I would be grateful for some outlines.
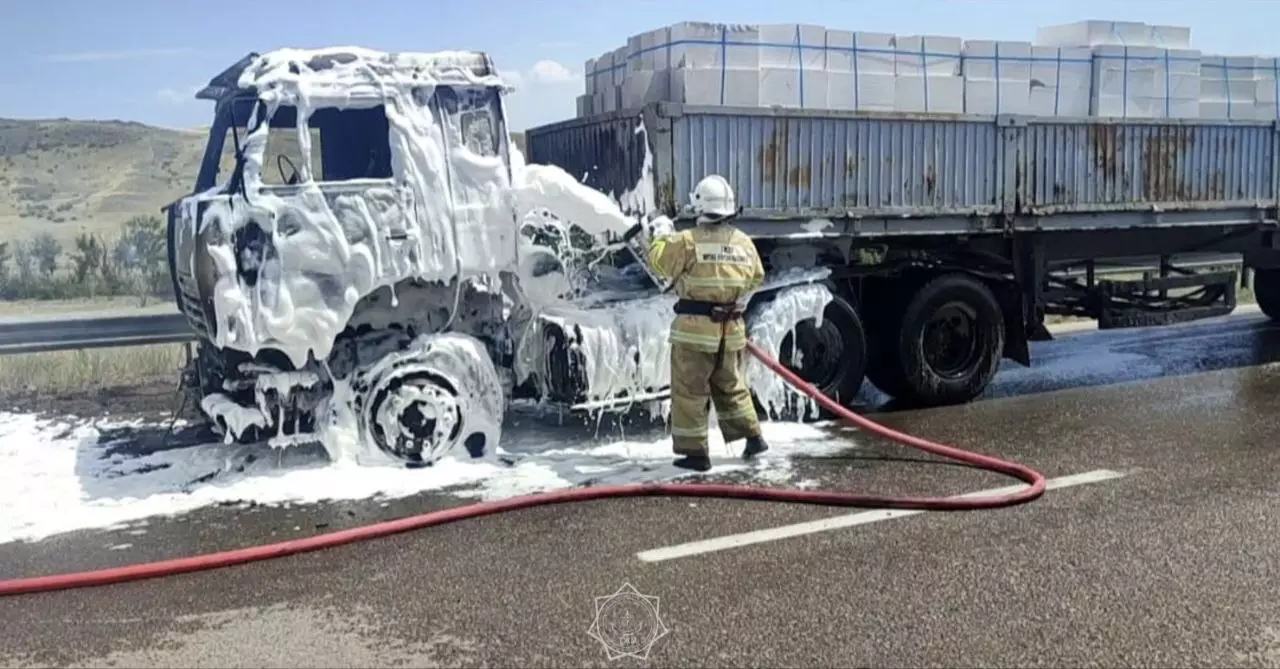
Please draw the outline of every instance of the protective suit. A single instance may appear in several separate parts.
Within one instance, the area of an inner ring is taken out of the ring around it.
[[[760,434],[759,420],[742,369],[747,330],[742,314],[744,298],[762,284],[765,272],[752,239],[728,223],[738,212],[733,191],[724,178],[714,174],[702,180],[690,197],[699,222],[696,228],[674,234],[669,219],[660,219],[651,226],[647,261],[652,272],[671,286],[679,299],[669,337],[671,348],[671,429],[677,466],[702,471],[710,469],[707,435],[710,405],[714,404],[719,425],[726,443],[747,439],[743,457],[748,459],[768,449]]]

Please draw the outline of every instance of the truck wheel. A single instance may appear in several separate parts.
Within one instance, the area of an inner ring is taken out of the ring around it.
[[[447,333],[419,337],[402,350],[383,357],[369,369],[361,371],[356,385],[361,433],[386,454],[411,463],[431,464],[462,445],[470,458],[487,458],[495,455],[501,431],[505,400],[498,374],[482,343],[466,335]]]
[[[1280,320],[1280,269],[1272,269],[1254,268],[1253,273],[1253,290],[1257,304],[1263,313],[1272,320]]]
[[[783,365],[819,389],[825,395],[843,405],[851,406],[864,380],[867,356],[865,333],[858,312],[848,300],[833,292],[832,299],[825,308],[821,325],[815,325],[815,318],[800,322],[793,331],[783,337],[775,354]],[[817,415],[806,415],[805,403],[788,389],[789,396],[798,400],[785,408],[775,407],[771,417],[778,420],[794,421],[827,419],[832,417],[826,410],[820,410]],[[757,411],[763,415],[771,413],[756,397]]]
[[[965,403],[980,395],[997,372],[1003,352],[1004,340],[1003,314],[995,297],[983,283],[965,274],[948,274],[930,281],[918,290],[904,308],[897,324],[896,350],[876,357],[876,384],[885,392],[908,403],[926,406],[936,406]],[[892,331],[886,328],[883,335],[887,339]]]

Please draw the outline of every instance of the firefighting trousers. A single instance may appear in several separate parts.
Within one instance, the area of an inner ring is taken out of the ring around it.
[[[726,443],[760,435],[759,420],[742,369],[744,350],[703,351],[673,342],[671,346],[671,427],[674,452],[679,455],[709,455],[707,434],[710,405],[714,404],[719,427]]]

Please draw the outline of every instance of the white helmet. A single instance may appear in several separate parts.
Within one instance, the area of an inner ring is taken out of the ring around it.
[[[719,175],[710,175],[700,181],[691,195],[691,202],[694,213],[698,215],[698,223],[719,222],[732,217],[737,213],[736,197],[733,190],[725,178]]]

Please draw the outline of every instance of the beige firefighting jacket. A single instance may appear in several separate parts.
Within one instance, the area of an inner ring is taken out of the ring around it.
[[[663,281],[674,282],[673,292],[681,299],[721,303],[739,302],[763,283],[764,272],[759,255],[750,237],[728,224],[702,224],[694,228],[654,240],[651,244],[647,256],[650,267]],[[669,342],[709,352],[718,351],[723,333],[725,351],[742,350],[746,344],[746,329],[743,319],[736,319],[726,324],[715,323],[707,316],[682,314],[675,317],[670,331]]]

